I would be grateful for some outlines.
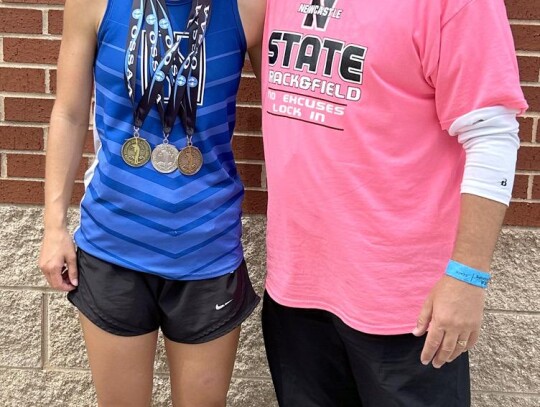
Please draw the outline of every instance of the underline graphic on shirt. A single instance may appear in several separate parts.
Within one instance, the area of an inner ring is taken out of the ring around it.
[[[267,111],[267,113],[274,116],[283,117],[308,123],[339,131],[344,131],[344,129],[330,126],[319,123],[313,122],[309,120],[295,117],[284,114],[280,114],[271,112],[272,111]]]
[[[267,104],[267,113],[274,116],[285,117],[339,131],[345,130],[341,127],[347,106],[348,105],[343,103],[295,92],[269,87],[266,94]]]

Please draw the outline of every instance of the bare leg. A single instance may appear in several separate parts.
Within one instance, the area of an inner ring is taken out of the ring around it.
[[[229,334],[207,343],[193,345],[177,343],[166,339],[165,342],[170,371],[173,403],[173,407],[225,407],[227,394],[229,387],[239,339],[240,326]]]
[[[153,364],[155,356],[157,337],[157,331],[140,336],[128,337],[113,335],[99,328],[81,314],[80,316],[93,379],[96,389],[99,407],[147,407],[151,405],[153,379]]]

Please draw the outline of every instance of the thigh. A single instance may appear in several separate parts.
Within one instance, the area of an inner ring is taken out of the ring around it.
[[[80,318],[82,327],[93,379],[96,389],[99,407],[147,407],[151,405],[153,374],[153,366],[156,348],[157,336],[157,331],[142,335],[125,337],[112,334],[103,330],[94,324],[82,314]]]
[[[225,407],[227,393],[229,388],[239,339],[240,327],[237,327],[230,333],[208,342],[197,344],[186,344],[175,342],[166,338],[165,343],[171,379],[173,406],[178,407]]]
[[[280,407],[361,407],[352,373],[344,347],[332,323],[331,314],[319,310],[284,307],[277,303],[266,293],[263,304],[263,331],[266,350],[272,377]]]
[[[347,349],[361,398],[366,407],[426,407],[430,406],[445,407],[466,407],[470,405],[470,384],[468,358],[468,354],[463,354],[453,362],[445,365],[440,369],[436,369],[431,366],[424,366],[420,361],[420,356],[425,338],[418,338],[411,334],[382,336],[365,334],[354,330],[339,320],[337,325]]]

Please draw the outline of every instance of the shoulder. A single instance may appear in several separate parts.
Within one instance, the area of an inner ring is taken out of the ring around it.
[[[247,42],[248,49],[258,44],[261,40],[264,23],[264,17],[266,9],[266,0],[232,0],[238,2],[238,7]]]
[[[65,0],[64,15],[65,24],[69,24],[69,23],[80,26],[82,28],[87,28],[97,33],[99,27],[107,8],[108,2],[114,0]]]

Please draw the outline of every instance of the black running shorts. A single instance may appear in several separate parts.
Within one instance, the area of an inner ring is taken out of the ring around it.
[[[78,276],[79,286],[68,294],[68,299],[93,323],[107,332],[122,336],[134,336],[149,333],[160,328],[167,339],[178,342],[192,344],[207,342],[228,333],[241,324],[252,312],[259,302],[259,298],[253,289],[244,261],[234,272],[216,278],[190,281],[169,280],[156,275],[135,271],[105,262],[79,249],[77,253]]]

